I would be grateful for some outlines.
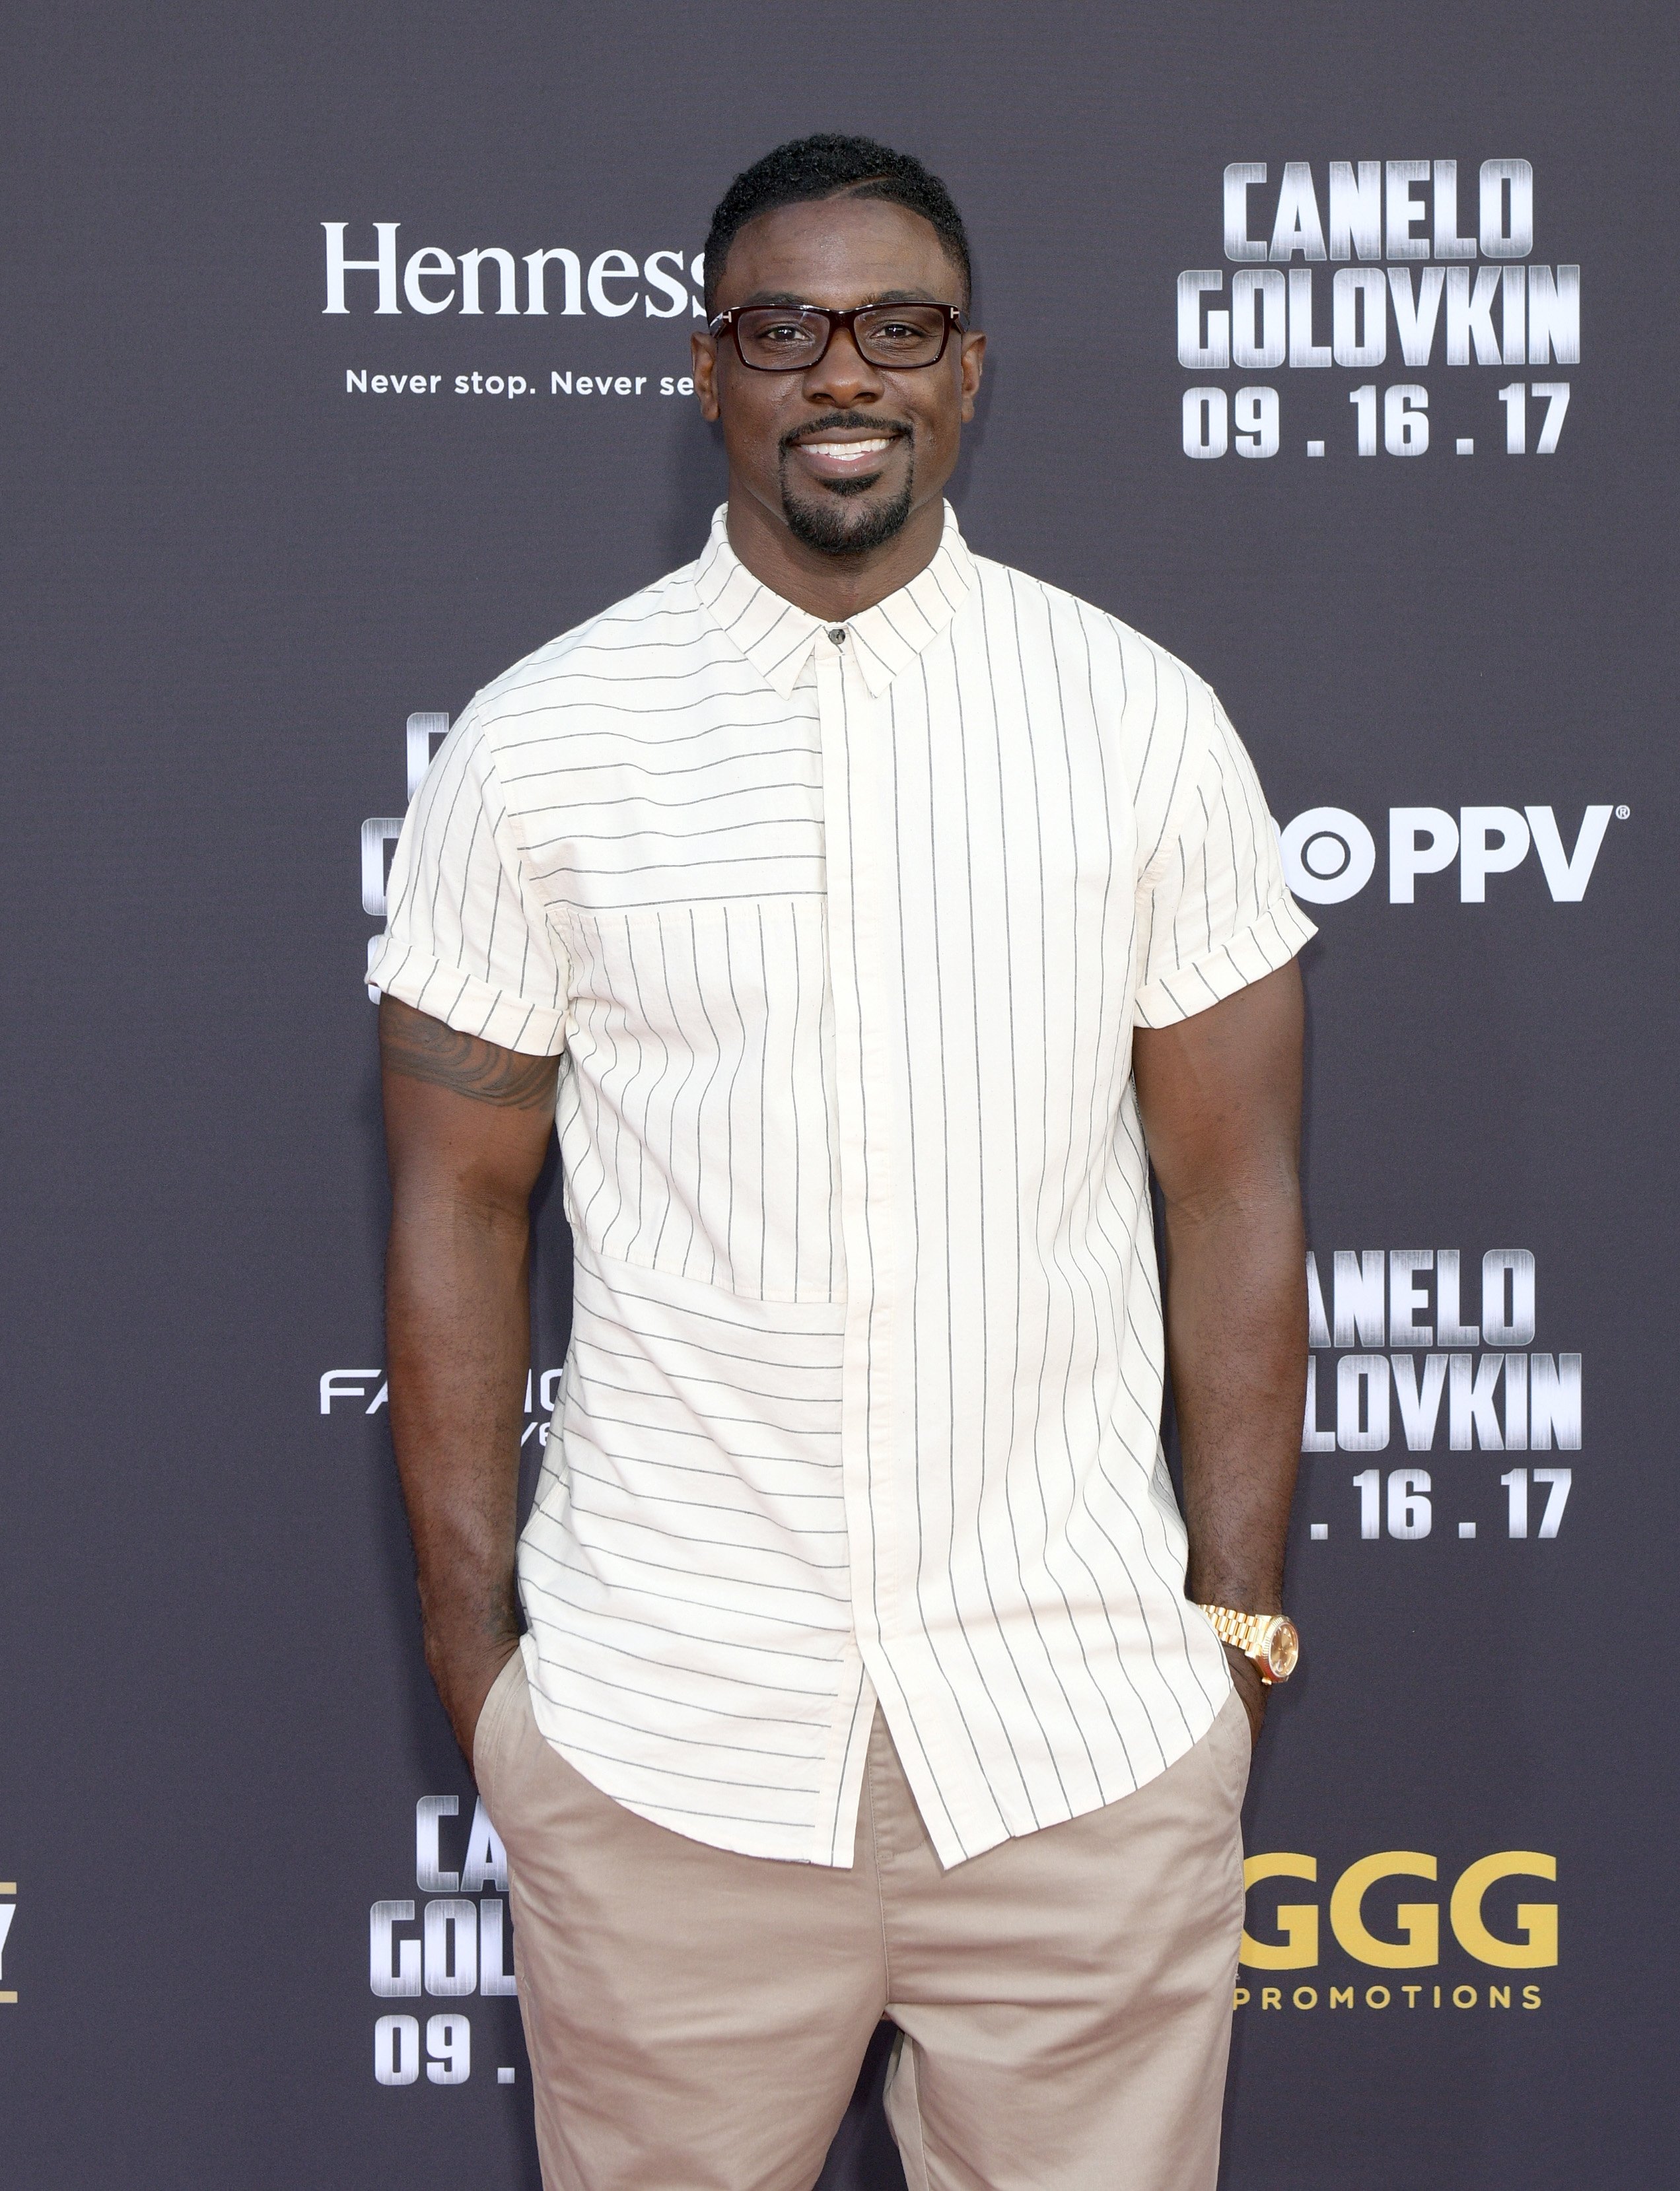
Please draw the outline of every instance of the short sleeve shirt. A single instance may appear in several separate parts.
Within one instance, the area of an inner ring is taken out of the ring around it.
[[[968,550],[948,510],[938,554],[901,592],[831,627],[764,587],[732,555],[720,510],[700,558],[540,650],[479,695],[439,751],[402,830],[374,985],[464,1032],[560,1061],[558,1130],[575,1265],[572,1338],[518,1569],[538,1724],[574,1767],[626,1807],[704,1843],[772,1858],[850,1864],[869,1718],[883,1710],[931,1835],[945,1864],[1120,1798],[1163,1771],[1205,1733],[1229,1689],[1220,1643],[1183,1594],[1187,1538],[1160,1449],[1164,1336],[1131,1034],[1195,1014],[1287,962],[1313,930],[1289,896],[1255,771],[1212,691],[1193,671],[1110,615]]]

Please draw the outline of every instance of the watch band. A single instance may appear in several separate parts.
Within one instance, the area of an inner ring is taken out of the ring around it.
[[[1208,1619],[1220,1639],[1247,1655],[1254,1655],[1262,1644],[1267,1631],[1279,1615],[1246,1613],[1216,1604],[1201,1604],[1199,1608]]]

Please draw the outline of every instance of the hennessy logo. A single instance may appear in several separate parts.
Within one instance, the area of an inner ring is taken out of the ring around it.
[[[373,256],[350,257],[346,244],[347,222],[322,222],[325,236],[326,316],[345,316],[373,297],[374,316],[399,316],[406,310],[428,316],[455,310],[463,316],[482,316],[485,294],[493,293],[497,316],[624,317],[641,305],[643,316],[659,319],[703,318],[703,258],[674,248],[657,248],[642,258],[618,247],[600,251],[585,265],[580,253],[564,247],[536,249],[516,257],[502,246],[477,247],[455,254],[431,245],[400,255],[397,222],[373,222]]]

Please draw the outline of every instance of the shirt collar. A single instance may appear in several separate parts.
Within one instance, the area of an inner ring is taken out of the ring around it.
[[[824,623],[777,595],[748,571],[734,553],[726,536],[726,504],[715,511],[707,545],[695,567],[697,589],[703,606],[768,683],[784,698],[792,693]],[[904,587],[846,621],[849,645],[871,695],[877,697],[946,629],[974,582],[971,561],[949,504],[944,504],[941,543],[931,561]]]

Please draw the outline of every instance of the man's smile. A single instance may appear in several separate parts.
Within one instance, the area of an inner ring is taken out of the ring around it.
[[[812,441],[799,445],[808,454],[838,462],[860,462],[885,450],[891,445],[891,436],[877,436],[851,441]]]
[[[828,427],[789,442],[789,452],[800,458],[807,472],[819,480],[855,480],[876,470],[897,442],[909,439],[902,429],[841,429]]]

